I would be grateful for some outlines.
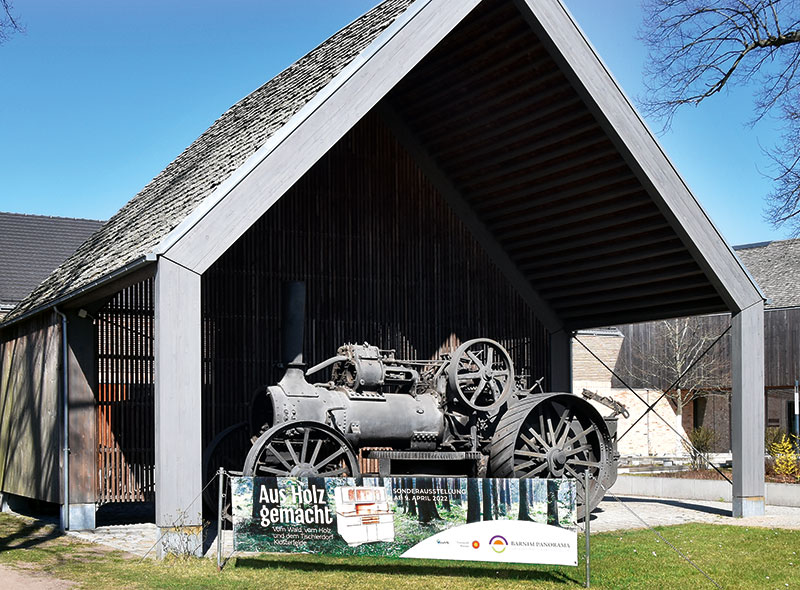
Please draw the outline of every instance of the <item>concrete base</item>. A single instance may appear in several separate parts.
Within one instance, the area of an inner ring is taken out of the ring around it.
[[[94,530],[96,527],[95,517],[96,511],[96,507],[94,503],[89,504],[69,504],[69,510],[68,527],[66,526],[64,506],[62,506],[60,515],[61,521],[60,525],[62,530]]]
[[[192,526],[161,528],[158,529],[159,539],[157,547],[157,554],[159,558],[164,558],[167,554],[203,556],[203,533],[202,526]]]
[[[755,516],[763,516],[765,513],[765,497],[733,497],[732,508],[732,513],[734,518],[739,518]]]

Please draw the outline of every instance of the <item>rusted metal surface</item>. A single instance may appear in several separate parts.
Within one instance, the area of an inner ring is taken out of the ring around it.
[[[99,389],[97,405],[98,469],[98,499],[99,503],[152,501],[154,497],[154,430],[153,341],[153,284],[151,279],[122,290],[97,315]]]

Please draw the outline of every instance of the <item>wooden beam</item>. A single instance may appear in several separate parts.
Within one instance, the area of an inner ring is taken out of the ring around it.
[[[162,256],[158,261],[155,283],[155,460],[156,524],[163,535],[158,547],[159,555],[186,547],[195,548],[195,553],[202,556],[202,511],[201,507],[202,467],[201,316],[201,276]]]
[[[572,342],[571,333],[564,330],[550,334],[549,350],[550,366],[550,370],[549,381],[547,391],[556,392],[572,392]]]
[[[482,124],[491,129],[490,133],[479,136],[472,135],[455,142],[453,136],[444,137],[438,142],[434,139],[429,142],[429,150],[432,156],[442,161],[450,161],[450,157],[457,158],[459,154],[469,154],[470,156],[481,157],[487,153],[495,153],[498,148],[516,141],[517,136],[510,132],[523,128],[534,131],[539,135],[551,129],[559,129],[586,118],[586,113],[577,112],[573,107],[580,104],[580,99],[573,97],[537,108],[535,103],[531,105],[531,112],[527,115],[519,117],[502,124],[496,122],[513,113],[501,112],[502,117],[496,116],[483,120]],[[518,112],[518,106],[513,104],[512,112]],[[438,143],[443,143],[442,147],[437,150]],[[564,116],[557,116],[560,112]]]
[[[67,317],[69,388],[69,498],[70,508],[69,529],[74,530],[95,529],[95,505],[97,501],[97,423],[96,404],[98,383],[97,364],[97,347],[96,328],[91,318],[87,316],[82,318],[76,313],[68,312]]]
[[[520,12],[560,66],[636,175],[647,189],[654,201],[672,224],[687,248],[715,286],[732,312],[742,310],[762,300],[762,296],[716,228],[696,200],[679,174],[564,7],[558,0],[513,0]]]
[[[268,210],[340,139],[352,128],[479,4],[481,0],[418,0],[332,81],[285,125],[166,238],[156,250],[157,255],[165,253],[177,263],[202,274],[258,219]]]
[[[733,517],[741,517],[763,515],[765,510],[764,455],[764,432],[765,426],[764,403],[764,311],[763,302],[759,302],[732,316],[731,349],[731,370],[732,380],[731,417],[733,468]]]
[[[400,143],[409,152],[428,179],[439,192],[485,250],[491,259],[506,276],[514,287],[534,312],[538,318],[549,331],[556,332],[561,329],[561,323],[548,304],[538,294],[520,272],[514,262],[510,259],[494,236],[465,201],[458,190],[441,170],[416,137],[408,128],[398,114],[388,105],[382,105],[381,116]]]

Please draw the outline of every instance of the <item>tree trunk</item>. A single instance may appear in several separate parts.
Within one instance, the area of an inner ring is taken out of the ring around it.
[[[493,520],[492,511],[492,481],[484,477],[482,480],[483,504],[483,520]]]
[[[560,526],[558,510],[558,494],[560,485],[557,480],[547,479],[547,525]]]
[[[675,426],[676,433],[675,435],[676,439],[675,454],[677,456],[682,456],[686,454],[686,450],[683,445],[682,437],[680,433],[683,432],[682,418],[684,401],[682,395],[682,389],[678,388],[676,392],[676,403]]]
[[[420,523],[427,524],[434,520],[439,520],[441,519],[432,495],[431,489],[434,483],[431,478],[418,478],[416,481],[415,490],[420,490],[414,495],[418,495],[417,504],[417,514]]]
[[[523,520],[528,521],[532,520],[529,511],[529,486],[532,480],[528,479],[521,479],[519,482],[519,520]]]
[[[471,478],[467,482],[467,523],[477,522],[480,521],[481,514],[480,507],[480,496],[479,483],[477,479]]]

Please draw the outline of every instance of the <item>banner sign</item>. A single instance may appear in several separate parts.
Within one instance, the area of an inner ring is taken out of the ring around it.
[[[235,477],[231,479],[234,538],[234,550],[249,552],[302,552],[342,556],[361,555],[518,563],[577,565],[576,493],[574,480],[434,478],[430,477],[340,478],[289,478]]]

